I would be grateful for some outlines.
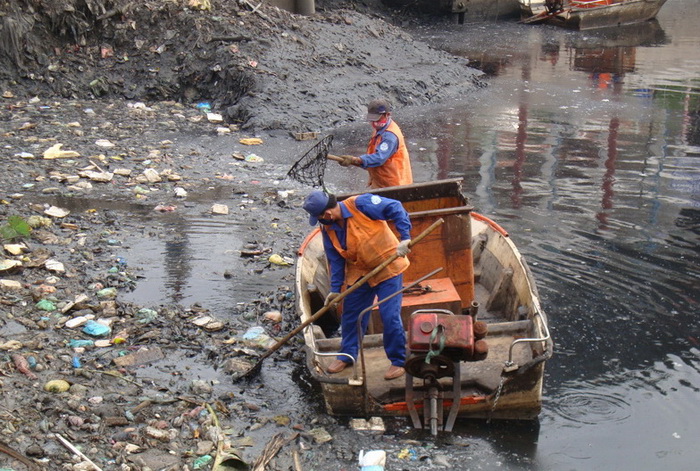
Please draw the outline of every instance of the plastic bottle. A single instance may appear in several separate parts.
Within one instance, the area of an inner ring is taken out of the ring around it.
[[[359,463],[361,471],[384,471],[384,467],[386,462],[386,452],[383,450],[372,450],[367,452],[361,451],[359,455]]]

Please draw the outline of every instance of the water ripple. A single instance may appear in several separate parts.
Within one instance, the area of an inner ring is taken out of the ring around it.
[[[588,391],[577,391],[565,392],[557,398],[556,402],[549,405],[550,412],[554,413],[563,418],[577,424],[590,425],[596,425],[604,423],[619,422],[626,421],[631,415],[631,405],[619,396],[604,394],[591,390]]]

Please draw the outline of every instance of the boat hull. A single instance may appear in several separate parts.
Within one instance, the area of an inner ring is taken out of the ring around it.
[[[583,30],[611,27],[641,23],[655,18],[666,0],[624,0],[613,3],[614,0],[571,2],[565,2],[561,10],[555,13],[547,13],[543,3],[534,4],[527,0],[521,0],[521,15],[524,23],[546,23],[570,29]]]
[[[472,317],[488,324],[488,333],[484,339],[488,345],[488,356],[478,361],[450,359],[447,368],[454,373],[429,383],[408,367],[414,353],[408,348],[407,375],[398,379],[384,380],[383,375],[389,365],[383,349],[381,325],[375,308],[370,313],[370,327],[362,342],[361,353],[352,366],[337,374],[329,375],[324,371],[340,349],[340,338],[332,331],[340,313],[331,313],[303,330],[309,374],[320,384],[328,414],[347,416],[410,416],[418,428],[420,420],[415,418],[428,409],[449,412],[451,418],[535,419],[541,410],[544,364],[553,352],[546,317],[541,308],[535,285],[526,263],[505,230],[489,219],[472,212],[461,192],[461,180],[455,179],[377,190],[373,192],[401,201],[411,216],[414,237],[441,219],[442,224],[413,248],[409,257],[411,265],[404,275],[404,285],[411,289],[403,295],[402,314],[405,329],[410,323],[413,315],[423,312],[437,312]],[[304,241],[299,251],[295,281],[297,308],[302,323],[322,308],[329,281],[321,234],[317,228]],[[438,399],[431,406],[425,402],[429,393]],[[450,421],[441,417],[439,423]]]

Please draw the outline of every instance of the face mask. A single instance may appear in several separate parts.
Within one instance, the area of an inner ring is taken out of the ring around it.
[[[372,127],[377,131],[381,129],[387,124],[388,118],[385,116],[380,119],[380,120],[371,122]]]
[[[325,219],[321,219],[319,217],[318,221],[322,224],[327,225],[329,225],[333,223],[333,220]]]

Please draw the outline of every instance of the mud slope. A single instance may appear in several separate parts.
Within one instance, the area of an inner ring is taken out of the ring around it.
[[[0,36],[0,85],[4,93],[19,97],[55,95],[65,98],[86,99],[101,97],[148,101],[175,100],[188,105],[205,102],[245,129],[284,129],[298,131],[317,131],[354,121],[362,115],[363,105],[374,96],[385,96],[399,106],[432,103],[475,88],[480,73],[468,67],[466,59],[454,57],[417,41],[376,14],[365,14],[378,8],[350,9],[338,7],[355,3],[319,2],[315,16],[300,16],[263,4],[257,9],[248,1],[164,1],[90,0],[30,1],[14,0],[0,6],[2,17]]]

